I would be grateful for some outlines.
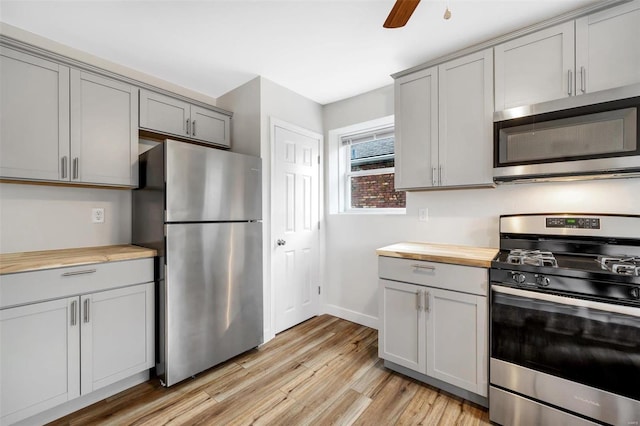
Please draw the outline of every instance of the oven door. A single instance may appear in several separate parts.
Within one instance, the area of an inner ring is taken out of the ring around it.
[[[491,289],[491,362],[490,379],[492,385],[593,419],[613,424],[638,424],[640,417],[640,308],[592,301],[502,286],[493,283]]]

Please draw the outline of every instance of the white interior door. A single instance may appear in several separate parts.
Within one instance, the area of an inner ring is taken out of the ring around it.
[[[275,326],[275,334],[310,318],[318,313],[319,297],[319,149],[321,136],[280,122],[274,122],[272,131],[274,148],[272,163],[272,239],[273,291]]]

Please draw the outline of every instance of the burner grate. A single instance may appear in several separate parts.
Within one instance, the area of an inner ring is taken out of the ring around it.
[[[599,256],[596,260],[600,265],[603,270],[606,270],[616,274],[634,276],[640,276],[640,257],[633,257],[623,256],[617,257]]]
[[[557,267],[557,262],[552,252],[546,251],[534,250],[512,249],[507,257],[507,263],[512,264]]]

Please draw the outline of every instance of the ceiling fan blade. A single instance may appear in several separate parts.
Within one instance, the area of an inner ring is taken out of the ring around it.
[[[420,1],[421,0],[397,0],[383,25],[384,28],[397,28],[405,26],[412,14],[416,8]]]

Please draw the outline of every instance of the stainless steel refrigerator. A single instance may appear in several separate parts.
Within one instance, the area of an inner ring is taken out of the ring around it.
[[[139,189],[133,191],[133,244],[158,249],[158,300],[157,373],[164,385],[169,386],[259,345],[263,340],[262,232],[261,213],[261,159],[188,143],[167,140],[161,144],[140,155],[140,172]]]

